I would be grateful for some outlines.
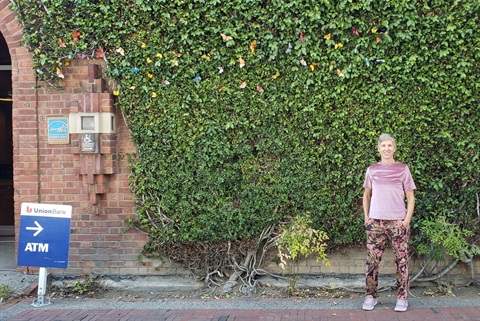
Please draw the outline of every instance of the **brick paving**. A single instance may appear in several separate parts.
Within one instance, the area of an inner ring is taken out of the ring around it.
[[[477,307],[451,307],[411,308],[407,311],[402,313],[396,312],[391,308],[377,308],[372,311],[364,311],[360,309],[230,309],[202,309],[198,310],[190,309],[63,309],[40,310],[32,308],[7,320],[10,321],[133,321],[258,321],[312,321],[316,320],[329,321],[432,321],[480,320],[480,301]]]

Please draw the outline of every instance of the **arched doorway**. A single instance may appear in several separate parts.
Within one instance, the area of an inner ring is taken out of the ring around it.
[[[6,41],[0,32],[0,152],[0,230],[0,240],[10,239],[14,239],[15,232],[14,225],[13,175],[13,161],[12,130],[12,76],[11,59]]]

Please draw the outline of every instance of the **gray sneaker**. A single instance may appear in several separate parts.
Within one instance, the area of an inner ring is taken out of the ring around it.
[[[395,309],[394,307],[394,311],[401,312],[407,311],[408,307],[408,301],[403,299],[397,299]]]
[[[373,310],[375,306],[377,303],[377,299],[370,295],[367,295],[363,304],[363,310],[369,311]]]

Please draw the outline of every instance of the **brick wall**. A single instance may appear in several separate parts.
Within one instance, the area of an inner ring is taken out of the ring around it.
[[[125,230],[125,219],[134,216],[134,200],[129,188],[129,168],[127,156],[135,151],[121,113],[114,107],[114,98],[110,93],[110,84],[100,77],[105,64],[97,60],[75,60],[69,67],[62,69],[64,77],[62,90],[49,89],[45,84],[37,83],[31,55],[20,43],[22,36],[21,27],[13,12],[8,8],[9,0],[0,0],[0,30],[8,45],[12,61],[13,105],[12,112],[16,235],[18,236],[21,202],[34,202],[73,205],[69,262],[68,269],[50,271],[56,274],[135,274],[139,275],[156,274],[161,275],[187,273],[165,260],[152,261],[146,259],[138,260],[147,236],[134,229]],[[116,134],[100,134],[101,145],[100,153],[86,154],[80,152],[79,134],[70,134],[70,143],[60,144],[48,143],[47,122],[49,117],[67,117],[72,112],[113,112],[116,116]],[[299,272],[308,274],[329,273],[363,274],[365,267],[364,251],[356,249],[343,249],[329,255],[332,265],[327,267],[309,259],[301,262]],[[391,252],[387,251],[382,268],[382,273],[395,273]],[[273,262],[266,267],[273,272],[282,272]],[[459,265],[457,273],[469,273],[465,266]],[[418,263],[414,262],[414,270],[418,268]]]

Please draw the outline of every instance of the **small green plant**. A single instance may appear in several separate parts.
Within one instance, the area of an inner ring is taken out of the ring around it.
[[[427,254],[431,257],[440,259],[444,251],[447,254],[464,262],[469,260],[474,256],[480,253],[480,248],[468,242],[469,238],[473,237],[475,233],[465,228],[462,228],[456,224],[448,221],[445,216],[441,215],[433,219],[428,219],[423,222],[420,229],[424,234],[430,244],[421,244],[418,248],[419,254]]]
[[[0,302],[2,302],[7,299],[11,296],[13,292],[10,288],[9,286],[5,285],[0,285]]]
[[[328,238],[327,234],[323,231],[318,231],[311,227],[312,221],[309,213],[307,213],[294,217],[290,223],[282,228],[281,234],[277,241],[278,256],[280,260],[279,266],[283,269],[288,269],[289,275],[289,285],[288,290],[292,295],[297,285],[299,278],[299,262],[301,258],[306,258],[315,254],[317,262],[322,261],[327,267],[330,263],[325,252],[327,244]]]
[[[79,294],[82,295],[91,292],[91,291],[96,289],[96,282],[94,278],[92,276],[88,276],[84,281],[78,281],[74,284],[73,289],[74,292]]]

